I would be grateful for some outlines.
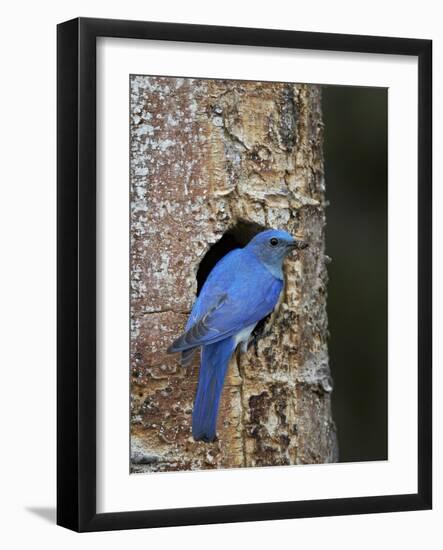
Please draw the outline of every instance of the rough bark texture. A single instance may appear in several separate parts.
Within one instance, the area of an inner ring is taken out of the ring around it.
[[[333,462],[337,460],[337,445],[330,400],[332,385],[328,363],[326,299],[327,274],[324,247],[325,210],[320,87],[309,85],[135,76],[131,77],[131,416],[131,471],[137,472]],[[285,289],[278,307],[246,354],[233,356],[223,392],[218,424],[218,439],[215,443],[194,442],[191,433],[191,411],[197,384],[199,353],[190,369],[181,368],[178,355],[166,355],[166,348],[181,333],[195,297],[197,269],[211,246],[232,228],[238,240],[247,240],[252,227],[278,227],[307,240],[310,248],[285,262]]]

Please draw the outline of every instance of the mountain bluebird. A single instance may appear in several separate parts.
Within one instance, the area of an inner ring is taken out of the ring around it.
[[[237,346],[241,344],[242,350],[246,351],[250,336],[257,323],[271,313],[277,303],[283,287],[283,260],[291,250],[305,248],[307,244],[294,238],[286,232],[272,229],[259,233],[243,248],[233,250],[219,260],[208,276],[194,304],[184,332],[168,349],[169,353],[182,352],[182,365],[189,364],[195,349],[202,348],[198,387],[195,399],[192,418],[192,431],[194,439],[210,442],[216,439],[216,427],[219,403],[225,377],[230,358]]]

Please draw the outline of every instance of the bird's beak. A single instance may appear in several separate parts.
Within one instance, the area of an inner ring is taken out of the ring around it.
[[[291,250],[295,249],[296,250],[302,250],[308,247],[309,246],[307,242],[302,240],[294,239],[293,242],[287,244],[287,247]]]

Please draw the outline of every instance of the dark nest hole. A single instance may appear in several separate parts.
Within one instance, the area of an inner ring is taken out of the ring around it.
[[[241,220],[228,229],[218,241],[211,246],[201,261],[196,275],[197,281],[197,296],[198,296],[209,274],[219,260],[231,251],[238,248],[243,248],[257,234],[268,228],[257,223]],[[269,316],[267,316],[258,323],[255,328],[252,335],[255,341],[263,334],[263,329]]]

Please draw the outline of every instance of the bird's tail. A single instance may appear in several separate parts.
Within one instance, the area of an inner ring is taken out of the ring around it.
[[[192,431],[194,439],[209,442],[213,441],[216,436],[216,428],[219,403],[225,377],[230,358],[234,349],[234,341],[232,337],[202,348],[198,387],[195,400],[192,418]]]

